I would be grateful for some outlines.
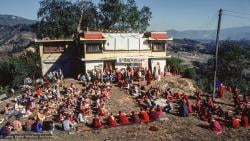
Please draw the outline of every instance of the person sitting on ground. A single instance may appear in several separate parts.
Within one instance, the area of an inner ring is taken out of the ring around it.
[[[152,108],[151,108],[149,113],[150,117],[151,120],[156,121],[154,120],[159,120],[159,115],[157,111],[156,111],[154,107]]]
[[[241,117],[242,126],[246,128],[249,126],[249,119],[248,114],[249,110],[247,109],[247,105],[243,110]]]
[[[68,118],[73,127],[77,124],[76,119],[75,119],[73,114],[72,113],[69,117],[68,115]]]
[[[185,98],[182,98],[182,101],[180,107],[180,115],[183,117],[188,117],[189,115],[188,107],[187,102]]]
[[[236,120],[238,119],[233,116],[231,119],[231,127],[235,129],[236,129],[240,128],[240,124],[238,120]]]
[[[208,121],[211,117],[211,116],[210,112],[206,109],[203,109],[200,113],[199,115],[200,119],[204,121]]]
[[[140,123],[140,119],[139,114],[138,112],[132,111],[131,114],[131,118],[133,123]]]
[[[113,114],[111,113],[109,117],[108,118],[108,125],[113,127],[118,125],[117,124],[117,123],[115,118]]]
[[[142,123],[146,123],[150,121],[149,115],[148,114],[145,110],[141,108],[140,114],[140,118]]]
[[[73,125],[69,119],[69,116],[65,116],[65,118],[62,122],[62,126],[64,131],[71,131],[73,127]]]
[[[224,116],[222,115],[225,115],[224,111],[223,111],[221,106],[217,106],[219,107],[215,107],[214,113],[219,116],[222,117]]]
[[[98,111],[98,115],[101,116],[106,116],[107,113],[104,107],[104,105],[101,105],[101,107],[99,107]]]
[[[125,125],[129,124],[129,121],[127,115],[123,112],[119,111],[119,122],[121,125]]]
[[[218,135],[222,133],[222,127],[220,123],[212,117],[209,119],[209,128],[213,131]]]
[[[38,110],[40,111],[36,113],[38,114],[36,114],[35,119],[39,119],[37,120],[41,121],[45,120],[46,117],[45,116],[43,113],[43,110]]]
[[[16,117],[16,118],[13,122],[12,126],[13,126],[14,131],[21,131],[22,129],[22,125],[18,117]]]
[[[103,126],[97,114],[94,119],[93,117],[92,123],[92,127],[97,128],[101,128]]]
[[[9,103],[7,103],[4,107],[3,113],[6,114],[10,113],[8,112],[11,111],[12,108],[11,107]]]
[[[4,138],[8,136],[11,132],[12,126],[11,128],[11,124],[12,123],[8,122],[1,128],[0,133],[0,135]]]
[[[34,123],[33,126],[33,131],[37,133],[43,132],[42,131],[42,124],[38,118]]]
[[[28,118],[25,122],[24,127],[26,132],[27,131],[31,131],[32,130],[32,126],[33,122],[31,118]]]
[[[79,123],[83,123],[87,121],[85,120],[82,113],[80,111],[77,116],[77,122]]]
[[[240,106],[240,97],[239,93],[236,93],[233,98],[234,100],[235,106],[238,107]]]
[[[197,112],[199,113],[201,109],[202,104],[201,99],[197,96],[195,103],[193,106],[193,109]]]
[[[162,114],[163,110],[162,109],[159,105],[157,105],[155,111],[156,109],[156,111],[159,115]]]
[[[173,109],[173,106],[172,101],[171,103],[168,99],[166,102],[166,107],[165,105],[164,109],[166,113],[171,113]]]

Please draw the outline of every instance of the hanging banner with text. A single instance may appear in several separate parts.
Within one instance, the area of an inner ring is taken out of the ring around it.
[[[148,58],[146,57],[125,57],[123,58],[117,58],[117,63],[141,63],[148,60]]]

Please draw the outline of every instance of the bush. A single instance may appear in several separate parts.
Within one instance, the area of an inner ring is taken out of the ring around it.
[[[188,68],[184,69],[184,71],[183,76],[187,78],[194,79],[196,76],[195,70],[192,68]]]
[[[9,86],[13,88],[18,88],[23,84],[23,80],[28,77],[32,79],[33,79],[37,78],[41,76],[41,72],[39,60],[39,55],[35,53],[31,52],[27,52],[27,53],[19,57],[13,56],[8,59],[4,61],[0,62],[0,86],[5,87],[5,86]]]

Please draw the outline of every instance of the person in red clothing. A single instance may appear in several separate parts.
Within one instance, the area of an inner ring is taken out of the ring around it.
[[[231,127],[235,128],[236,129],[240,128],[240,124],[238,120],[234,117],[232,117],[231,120]]]
[[[236,107],[240,106],[240,97],[239,93],[236,93],[234,97],[233,96],[234,100],[235,106],[238,106]]]
[[[248,113],[247,107],[246,106],[242,113],[241,118],[242,126],[246,128],[249,126],[249,122]]]
[[[148,70],[146,74],[147,85],[151,84],[152,78],[152,74],[150,70]]]
[[[40,88],[37,89],[39,90],[36,90],[35,94],[37,95],[41,95],[42,93],[42,89]]]
[[[175,66],[172,68],[172,75],[175,76],[177,75],[177,70]]]
[[[47,77],[45,77],[43,78],[44,82],[44,86],[45,88],[49,88],[49,79],[48,81]]]
[[[100,107],[98,110],[99,117],[100,116],[106,116],[107,113],[104,107]]]
[[[188,102],[187,101],[188,111],[190,113],[194,112],[193,111],[192,106],[192,104],[191,104]]]
[[[124,113],[120,111],[119,112],[119,121],[121,125],[125,125],[129,124],[129,122],[128,118],[125,113]]]
[[[219,87],[219,97],[222,98],[224,97],[224,86],[222,82]]]
[[[141,108],[140,114],[141,120],[142,123],[146,123],[150,121],[150,120],[149,116],[147,112]]]
[[[163,110],[162,109],[158,104],[156,107],[156,111],[158,115],[162,114]]]
[[[218,135],[222,133],[222,127],[220,123],[218,121],[211,117],[209,120],[209,125],[210,129],[216,133]]]
[[[111,127],[117,126],[117,123],[115,118],[113,114],[111,113],[109,117],[108,118],[108,122],[109,126],[113,126]]]
[[[95,118],[93,118],[92,125],[94,128],[101,128],[103,126],[100,120],[96,114]]]
[[[139,112],[135,111],[132,111],[131,114],[132,122],[135,123],[140,123],[140,121]]]

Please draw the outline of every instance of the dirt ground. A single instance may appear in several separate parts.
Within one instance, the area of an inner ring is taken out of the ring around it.
[[[53,141],[55,140],[62,141],[67,141],[65,140],[76,141],[80,140],[89,141],[152,141],[183,140],[187,141],[189,140],[208,141],[212,140],[241,141],[246,141],[250,139],[250,128],[246,129],[247,128],[234,129],[227,127],[223,125],[223,134],[218,136],[211,131],[207,129],[208,123],[200,120],[198,118],[195,114],[191,116],[184,118],[170,114],[166,114],[169,120],[163,121],[159,121],[151,122],[147,124],[137,124],[129,125],[97,130],[93,131],[87,131],[71,134],[55,132],[52,139],[45,139]],[[135,101],[131,96],[126,93],[126,90],[117,87],[113,87],[110,99],[108,100],[107,107],[109,112],[116,114],[120,111],[125,111],[123,112],[129,113],[134,110],[139,110],[139,108]],[[217,100],[217,102],[222,104],[227,109],[232,109],[232,102],[230,98],[226,98],[225,100]],[[159,127],[159,131],[151,131],[148,129],[152,126]],[[160,82],[154,82],[151,86],[159,86],[161,87],[160,83],[164,85],[162,81]],[[177,78],[172,78],[171,81],[176,82],[174,79],[177,79],[177,81],[181,81]],[[182,82],[184,80],[180,78]],[[186,86],[189,87],[189,84]],[[163,80],[164,82],[167,80]]]

